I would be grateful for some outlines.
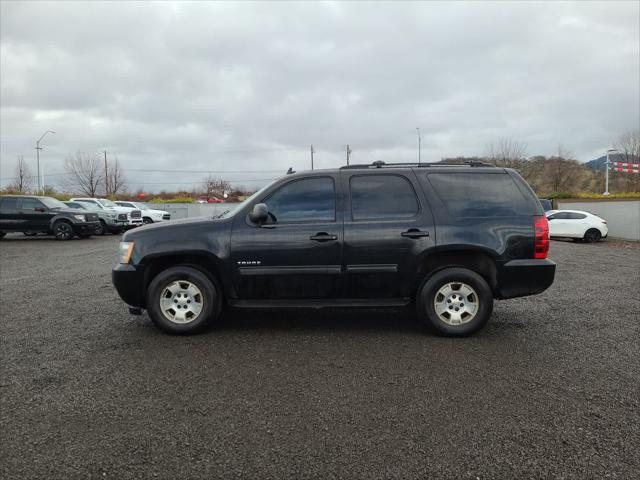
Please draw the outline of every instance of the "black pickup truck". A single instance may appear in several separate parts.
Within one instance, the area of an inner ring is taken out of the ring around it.
[[[154,324],[169,333],[190,333],[203,329],[219,317],[224,306],[249,308],[316,307],[399,307],[415,303],[418,317],[439,334],[455,336],[469,335],[483,327],[491,315],[494,299],[505,299],[541,293],[553,283],[556,265],[546,258],[549,246],[548,225],[540,203],[529,186],[516,171],[477,163],[462,165],[423,164],[419,165],[376,163],[369,165],[354,165],[332,170],[317,170],[288,175],[261,189],[244,202],[216,218],[200,218],[146,226],[126,233],[120,246],[120,259],[111,276],[121,298],[138,314],[146,308]]]

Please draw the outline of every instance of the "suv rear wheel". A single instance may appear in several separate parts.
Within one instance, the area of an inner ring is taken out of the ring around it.
[[[190,266],[176,266],[160,272],[152,281],[147,292],[147,308],[149,315],[156,326],[167,333],[178,334],[188,334],[200,331],[211,325],[220,316],[222,293],[218,285],[200,271]]]
[[[478,274],[468,269],[455,267],[442,270],[429,277],[418,291],[416,303],[419,318],[438,334],[449,336],[462,336],[469,335],[481,329],[487,323],[493,308],[493,294],[486,281]]]

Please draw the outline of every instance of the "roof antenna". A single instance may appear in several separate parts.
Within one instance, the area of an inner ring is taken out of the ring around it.
[[[292,168],[293,167],[289,167],[289,168],[286,173],[287,175],[292,174],[296,173],[295,172]]]

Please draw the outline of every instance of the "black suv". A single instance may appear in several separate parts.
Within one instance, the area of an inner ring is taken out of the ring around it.
[[[349,166],[333,170],[315,170],[285,176],[252,195],[249,199],[216,218],[191,219],[142,227],[126,233],[120,246],[120,259],[111,276],[120,296],[138,315],[144,307],[157,327],[171,333],[187,333],[202,329],[220,316],[223,306],[244,307],[398,307],[415,302],[419,318],[440,334],[456,336],[471,334],[484,326],[491,315],[494,299],[504,299],[541,293],[553,283],[556,265],[546,258],[549,246],[548,227],[541,205],[528,184],[513,170],[476,163],[459,166],[437,164],[376,164]]]
[[[54,198],[42,196],[30,196],[9,195],[0,197],[0,238],[4,237],[7,232],[23,232],[28,235],[43,232],[54,235],[58,240],[69,240],[75,235],[86,238],[94,234],[100,225],[98,217],[95,213],[79,210],[70,209],[62,202]]]

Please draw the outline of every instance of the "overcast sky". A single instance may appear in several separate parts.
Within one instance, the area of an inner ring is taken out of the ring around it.
[[[132,190],[189,189],[204,176],[199,170],[211,170],[240,185],[259,186],[292,166],[298,170],[309,168],[309,144],[317,148],[316,168],[344,164],[346,143],[351,144],[353,162],[417,160],[416,126],[422,130],[422,158],[428,162],[459,155],[482,155],[490,141],[506,136],[527,143],[529,154],[551,155],[561,143],[583,162],[600,156],[620,134],[640,127],[640,2],[544,2],[349,3],[65,2],[1,1],[0,183],[6,184],[13,175],[16,158],[22,154],[35,171],[35,142],[46,129],[57,133],[46,137],[41,158],[47,184],[61,185],[64,157],[77,151],[117,154]],[[135,169],[169,170],[143,173]]]

